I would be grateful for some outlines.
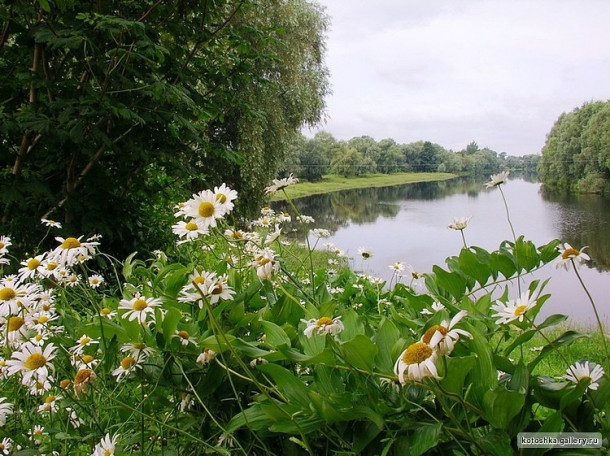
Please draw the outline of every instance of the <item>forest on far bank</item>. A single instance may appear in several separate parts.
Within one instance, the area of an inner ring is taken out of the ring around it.
[[[570,112],[561,114],[550,131],[542,151],[539,170],[540,178],[544,185],[554,190],[588,193],[610,194],[610,101],[587,102]]]
[[[504,152],[499,153],[486,147],[480,147],[474,140],[461,151],[448,150],[429,141],[419,141],[406,144],[400,144],[389,138],[378,141],[368,136],[355,137],[347,141],[335,139],[330,133],[321,131],[309,139],[302,135],[296,137],[287,149],[280,173],[292,173],[301,179],[312,181],[320,180],[322,176],[329,173],[350,177],[373,173],[424,172],[446,172],[460,174],[481,174],[498,172],[504,170],[518,170],[536,173],[540,156],[535,154],[520,156],[511,156]]]

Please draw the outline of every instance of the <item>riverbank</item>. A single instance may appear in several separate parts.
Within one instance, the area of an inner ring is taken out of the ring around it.
[[[300,182],[297,184],[286,188],[286,192],[291,199],[295,199],[313,195],[366,187],[384,187],[412,183],[433,181],[448,180],[458,176],[450,173],[396,173],[394,174],[369,174],[357,177],[347,178],[337,175],[325,175],[321,181],[313,182]],[[278,192],[272,197],[271,201],[281,201],[286,199],[283,192]]]

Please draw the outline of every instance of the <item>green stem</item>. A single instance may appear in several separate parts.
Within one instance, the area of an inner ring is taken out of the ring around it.
[[[577,277],[589,300],[592,306],[596,319],[602,340],[603,345],[604,349],[604,353],[608,364],[608,372],[610,375],[610,358],[608,352],[606,337],[601,320],[594,301],[581,276],[578,271],[577,266],[573,258],[570,258],[572,265]]]

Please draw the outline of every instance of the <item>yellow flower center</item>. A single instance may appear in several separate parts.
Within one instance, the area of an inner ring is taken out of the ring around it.
[[[79,240],[73,237],[69,237],[65,239],[61,245],[62,250],[63,249],[72,249],[77,248],[81,246],[81,244]]]
[[[95,375],[92,370],[88,369],[80,369],[76,374],[74,380],[74,385],[81,385],[87,382],[95,380]],[[65,389],[70,383],[70,380],[62,380],[61,384],[66,385],[61,387]]]
[[[210,217],[214,214],[215,210],[215,208],[213,204],[207,201],[205,202],[200,203],[198,210],[199,215],[202,217]]]
[[[45,398],[45,403],[53,403],[51,402],[55,401],[56,397],[57,396],[51,395],[50,395]]]
[[[22,317],[16,316],[14,316],[9,318],[8,323],[8,330],[9,332],[18,330],[24,325],[25,321]]]
[[[38,353],[31,353],[26,359],[24,363],[25,367],[30,370],[34,370],[44,366],[46,364],[47,360],[42,354]]]
[[[199,285],[204,284],[205,282],[205,277],[201,276],[197,276],[193,279],[193,283]]]
[[[565,250],[562,254],[562,259],[566,260],[567,259],[577,256],[580,254],[579,250],[578,250],[571,247],[566,249]]]
[[[4,248],[5,246],[5,244],[4,243],[0,241],[0,249]]]
[[[105,449],[103,455],[104,456],[112,456],[112,454],[110,450],[109,449]]]
[[[332,319],[328,317],[321,317],[316,323],[317,326],[330,325],[334,323]]]
[[[48,322],[49,318],[48,316],[42,315],[37,318],[37,319],[39,323],[43,324],[47,322]]]
[[[198,229],[198,225],[196,223],[192,222],[188,222],[185,226],[185,229],[188,231],[195,231]]]
[[[82,362],[86,364],[87,364],[91,363],[94,359],[93,356],[89,355],[84,355],[81,359]]]
[[[121,367],[125,370],[127,370],[134,366],[136,363],[136,359],[130,356],[126,356],[128,357],[123,358],[120,364],[121,364]]]
[[[222,193],[218,193],[215,197],[216,201],[221,202],[219,203],[223,204],[225,203],[227,199],[226,195]]]
[[[62,389],[66,389],[70,384],[71,383],[70,380],[66,379],[62,379],[60,383],[60,388]],[[76,382],[76,379],[80,373],[82,371],[79,371],[76,375],[75,380]]]
[[[87,337],[84,337],[80,339],[79,344],[82,346],[84,346],[90,343],[88,342],[91,342],[91,339]]]
[[[282,214],[285,216],[283,217],[290,217],[290,214],[286,212]]]
[[[216,282],[216,283],[211,291],[211,294],[216,295],[218,295],[222,293],[224,289],[222,283],[220,282]]]
[[[101,309],[100,314],[105,316],[110,314],[111,313],[111,309],[105,307]]]
[[[146,348],[146,344],[139,342],[141,343],[133,343],[133,348],[137,350],[142,350]]]
[[[260,266],[263,266],[267,264],[272,260],[266,257],[259,257],[259,259],[257,260]]]
[[[435,332],[440,332],[443,336],[447,334],[449,330],[445,327],[440,325],[434,325],[428,329],[424,334],[422,340],[425,344],[429,344],[431,339]]]
[[[14,289],[13,289],[9,287],[5,287],[1,289],[0,290],[0,300],[5,301],[7,301],[16,298],[17,294]]]
[[[42,334],[38,334],[35,336],[35,340],[38,342],[41,342],[39,341],[43,340],[44,336]]]
[[[34,270],[41,264],[40,260],[39,260],[35,258],[28,259],[27,266],[29,270]]]
[[[433,353],[432,348],[428,345],[424,343],[420,342],[416,342],[408,347],[403,354],[401,359],[405,364],[409,365],[414,364],[418,364],[424,361],[430,357]]]
[[[190,338],[190,334],[186,331],[184,330],[182,330],[177,332],[177,335],[183,339],[187,340]]]
[[[514,309],[514,315],[518,317],[524,314],[527,308],[527,305],[521,305]]]
[[[54,261],[49,261],[46,266],[46,267],[48,271],[52,271],[58,267],[58,263]]]
[[[147,302],[143,299],[137,299],[133,304],[132,306],[133,310],[140,311],[141,311],[147,308],[148,306]]]

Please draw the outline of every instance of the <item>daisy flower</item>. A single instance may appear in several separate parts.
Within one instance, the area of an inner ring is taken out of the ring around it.
[[[154,352],[154,348],[148,346],[142,342],[133,342],[131,343],[125,343],[120,347],[120,351],[134,358],[138,361],[144,361]]]
[[[365,260],[371,258],[373,255],[373,249],[366,247],[362,247],[358,248],[358,254]]]
[[[186,241],[191,241],[201,236],[207,235],[209,232],[207,225],[203,222],[194,219],[187,222],[181,221],[172,226],[172,232],[180,238]]]
[[[198,345],[197,344],[196,340],[192,338],[190,334],[185,330],[176,330],[175,334],[171,337],[173,338],[177,338],[182,346],[188,346],[189,343],[194,345]]]
[[[496,323],[498,325],[512,322],[517,319],[520,323],[524,320],[526,311],[533,307],[536,303],[536,299],[530,297],[529,289],[528,291],[523,292],[519,298],[515,300],[511,300],[506,304],[500,301],[496,301],[496,304],[490,307],[495,311],[494,318],[497,318]]]
[[[574,248],[568,243],[564,243],[562,247],[559,250],[561,255],[555,260],[554,265],[557,269],[562,267],[566,270],[569,270],[569,265],[573,262],[576,268],[581,265],[585,262],[590,260],[590,257],[583,250],[587,248],[586,246],[578,250]]]
[[[292,172],[287,178],[277,179],[273,179],[273,184],[265,188],[265,192],[268,194],[273,194],[279,191],[284,189],[289,186],[298,183],[298,179],[293,177]]]
[[[224,213],[222,204],[221,204],[210,190],[204,190],[198,194],[194,194],[192,198],[186,202],[183,210],[185,215],[195,223],[196,223],[199,229],[207,229],[210,227],[216,227],[216,220],[223,217]]]
[[[28,431],[29,438],[37,445],[41,445],[43,437],[48,434],[43,426],[39,425],[35,425],[33,428]]]
[[[490,177],[490,181],[485,184],[486,188],[492,188],[497,186],[503,183],[507,182],[509,173],[509,171],[503,171],[503,172],[496,174],[491,175]]]
[[[217,278],[209,285],[205,291],[205,293],[209,298],[211,304],[215,304],[221,299],[225,300],[229,300],[233,299],[235,292],[227,283],[228,279],[228,275],[224,275]]]
[[[112,438],[108,432],[94,448],[91,456],[114,456],[116,449],[116,442],[119,435],[117,434],[113,435]]]
[[[0,397],[0,427],[4,426],[6,422],[7,417],[12,414],[14,413],[13,410],[13,405],[12,403],[4,402],[6,401],[6,397]]]
[[[438,378],[438,373],[436,368],[437,352],[429,345],[422,342],[417,342],[412,344],[402,352],[394,366],[394,371],[402,385],[406,384],[407,380],[414,380],[421,381],[423,378],[430,377]]]
[[[8,247],[12,246],[11,238],[7,236],[0,236],[0,255],[4,255],[4,254],[8,253]]]
[[[89,275],[88,280],[89,286],[94,289],[99,287],[105,280],[101,275],[97,274],[94,274],[90,276]]]
[[[266,248],[255,253],[254,260],[251,264],[257,268],[257,275],[261,280],[270,279],[273,273],[278,271],[280,267],[279,262],[275,258],[275,254],[270,248]]]
[[[95,254],[95,249],[99,244],[99,242],[93,241],[91,237],[86,241],[82,241],[83,235],[78,238],[70,237],[66,238],[58,237],[54,238],[61,244],[49,253],[49,260],[57,262],[60,266],[64,267],[71,266],[79,262],[81,257],[88,258]]]
[[[3,278],[0,282],[0,316],[16,315],[20,313],[23,308],[29,308],[34,306],[40,291],[40,286],[35,284],[22,284],[15,280],[11,280],[11,276]]]
[[[128,355],[121,360],[120,365],[117,369],[113,370],[112,375],[117,377],[116,379],[118,383],[122,377],[126,377],[136,370],[141,369],[141,365],[137,359],[133,357]]]
[[[461,231],[465,229],[467,226],[472,216],[467,217],[455,218],[451,221],[453,222],[449,223],[448,228],[455,230]]]
[[[152,317],[153,323],[155,319],[154,308],[160,306],[161,302],[160,298],[146,298],[137,293],[131,300],[121,299],[118,309],[121,310],[127,310],[127,312],[123,313],[122,318],[126,318],[130,321],[137,320],[142,324],[146,323],[149,316]]]
[[[78,341],[77,341],[76,345],[69,348],[70,352],[76,355],[82,355],[86,347],[91,346],[95,344],[99,344],[99,341],[91,338],[86,335],[82,335]]]
[[[79,397],[83,393],[87,393],[90,385],[94,383],[96,379],[96,375],[93,370],[85,367],[86,368],[80,368],[76,373],[73,382],[73,386],[76,396]]]
[[[26,386],[30,386],[37,381],[44,381],[49,375],[49,371],[54,372],[54,366],[50,362],[55,356],[55,346],[50,342],[43,350],[40,346],[27,342],[21,346],[21,350],[13,352],[11,360],[7,360],[8,371],[9,375],[13,375],[19,372],[22,376],[22,384]]]
[[[58,411],[58,401],[62,398],[54,395],[49,395],[45,397],[43,404],[38,407],[38,413],[50,412],[54,413]]]
[[[110,319],[117,315],[117,311],[111,309],[107,307],[103,307],[99,312],[100,316],[105,317]]]
[[[586,389],[597,390],[599,386],[598,381],[604,377],[604,370],[600,365],[586,361],[582,363],[577,362],[568,368],[565,375],[565,379],[578,385],[582,380],[590,382],[589,383]]]
[[[314,333],[320,335],[320,334],[324,335],[329,334],[335,336],[345,328],[341,320],[341,316],[332,319],[328,317],[322,317],[318,319],[312,318],[314,319],[307,320],[301,319],[302,322],[306,323],[307,326],[303,332],[306,337],[311,338]]]
[[[10,453],[11,448],[12,444],[13,443],[11,439],[7,437],[4,437],[0,442],[0,455],[9,455]]]
[[[403,272],[405,268],[404,263],[403,265],[400,261],[396,261],[394,264],[389,266],[389,267],[395,274],[399,274]]]
[[[43,224],[49,227],[53,227],[56,228],[61,229],[62,227],[61,223],[53,220],[42,218],[41,221]]]
[[[223,183],[220,187],[214,187],[214,192],[213,192],[215,200],[220,204],[220,210],[223,216],[230,212],[234,207],[233,201],[237,199],[238,195],[237,191],[231,189]]]
[[[433,325],[425,332],[420,341],[421,342],[429,345],[437,350],[438,354],[442,356],[450,354],[453,350],[456,343],[461,335],[472,339],[472,335],[468,332],[462,329],[454,328],[463,317],[467,315],[466,311],[462,310],[453,317],[449,323],[445,319],[438,325]]]
[[[204,366],[212,361],[216,356],[216,352],[208,348],[204,348],[203,352],[197,357],[196,362]]]
[[[25,260],[20,263],[22,267],[19,269],[18,274],[19,280],[23,280],[27,278],[32,279],[38,274],[42,274],[43,267],[42,262],[44,258],[44,255],[39,255]]]

